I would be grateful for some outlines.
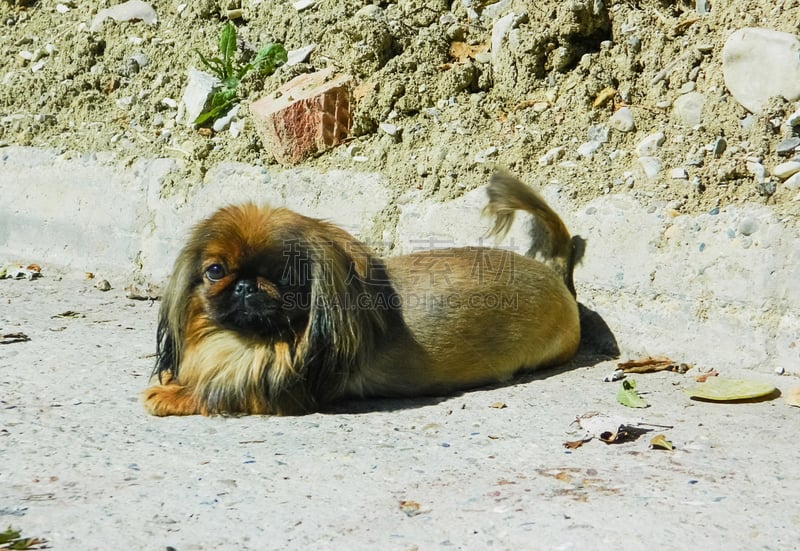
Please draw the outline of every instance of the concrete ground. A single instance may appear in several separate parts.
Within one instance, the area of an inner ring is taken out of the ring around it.
[[[779,398],[755,403],[724,404],[692,401],[681,390],[694,385],[693,372],[636,375],[637,386],[651,407],[634,411],[616,402],[617,383],[602,382],[615,363],[601,360],[589,347],[569,366],[531,375],[511,385],[439,399],[360,402],[340,405],[334,411],[300,417],[153,418],[137,402],[153,363],[157,303],[126,299],[117,281],[104,293],[76,273],[46,272],[37,280],[0,280],[0,334],[25,333],[31,340],[0,345],[0,527],[11,525],[29,536],[46,538],[54,549],[399,549],[797,549],[800,528],[800,464],[797,460],[798,411]],[[584,435],[574,424],[576,417],[593,411],[660,426],[632,442],[609,444],[594,439],[571,451],[563,445]],[[722,374],[768,381],[785,391],[793,378],[730,368]],[[650,449],[650,438],[660,432],[675,444],[674,451]]]

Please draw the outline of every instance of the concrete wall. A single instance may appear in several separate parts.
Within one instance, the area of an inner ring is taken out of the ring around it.
[[[203,183],[186,194],[160,198],[163,183],[176,166],[170,159],[139,160],[130,167],[101,154],[64,159],[52,151],[13,147],[0,150],[0,262],[36,262],[53,270],[88,271],[119,278],[118,289],[135,276],[163,283],[190,226],[223,204],[246,200],[284,205],[311,216],[328,218],[357,235],[374,236],[374,226],[381,221],[380,246],[393,245],[393,254],[439,246],[493,244],[483,239],[490,223],[479,215],[486,198],[481,188],[448,203],[421,201],[413,192],[400,196],[391,210],[392,194],[379,174],[337,171],[322,173],[304,169],[269,169],[228,162],[209,170]],[[606,195],[576,211],[553,187],[542,191],[573,232],[589,239],[584,263],[575,271],[580,301],[600,315],[614,332],[624,355],[665,354],[677,360],[709,367],[747,367],[769,372],[777,367],[800,371],[800,233],[795,222],[779,220],[769,208],[757,205],[725,207],[715,214],[673,216],[666,210],[640,204],[627,195]],[[527,248],[525,220],[519,220],[501,246],[522,252]],[[391,224],[385,225],[385,212],[395,213]]]

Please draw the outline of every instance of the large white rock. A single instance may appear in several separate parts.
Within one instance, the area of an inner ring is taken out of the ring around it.
[[[800,40],[794,35],[761,28],[743,28],[733,33],[727,40],[722,51],[723,73],[726,86],[736,100],[750,112],[759,113],[770,97],[781,96],[792,102],[800,98]]]

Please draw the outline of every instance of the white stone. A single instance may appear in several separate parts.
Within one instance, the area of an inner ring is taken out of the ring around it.
[[[577,152],[580,156],[585,158],[589,158],[601,147],[602,143],[598,141],[591,141],[584,143],[578,147]]]
[[[657,132],[646,137],[637,144],[636,149],[637,156],[642,157],[649,157],[653,156],[657,153],[658,149],[665,141],[665,136],[663,132]]]
[[[753,113],[759,114],[770,97],[782,96],[789,101],[800,99],[800,41],[795,35],[762,28],[744,28],[736,31],[727,40],[722,51],[723,73],[726,86],[738,103]]]
[[[543,156],[539,158],[538,162],[539,166],[545,166],[552,165],[556,161],[563,157],[565,150],[565,146],[558,146],[547,151]]]
[[[638,159],[639,164],[648,180],[654,179],[657,175],[660,169],[660,161],[657,157],[643,156]]]
[[[491,51],[493,58],[493,62],[497,63],[497,57],[500,51],[503,42],[506,36],[511,29],[518,15],[512,12],[495,21],[492,27],[491,40]]]
[[[786,161],[788,162],[781,163],[777,165],[773,168],[773,175],[782,180],[783,180],[799,172],[800,172],[800,162],[796,161]]]
[[[629,132],[635,130],[635,124],[633,114],[629,107],[620,107],[610,118],[608,122],[610,127],[621,132]]]
[[[304,62],[315,48],[317,44],[312,44],[296,49],[288,51],[286,65],[291,66]]]
[[[209,98],[215,87],[220,86],[220,81],[213,75],[191,68],[188,72],[188,82],[181,101],[187,126],[192,126],[194,122],[203,111]]]
[[[795,190],[800,189],[800,172],[797,172],[784,181],[783,186],[790,190]]]
[[[226,114],[216,119],[213,124],[212,128],[214,132],[220,132],[227,128],[231,123],[238,115],[240,105],[236,105],[229,110]]]
[[[672,179],[683,180],[688,180],[688,174],[684,167],[678,167],[670,170],[670,176]]]
[[[398,132],[400,128],[396,125],[391,123],[379,123],[379,127],[382,131],[391,136],[395,136]]]
[[[153,25],[157,23],[157,14],[151,5],[146,2],[139,0],[130,0],[98,11],[90,26],[90,32],[96,32],[101,28],[105,20],[112,19],[119,22],[128,21],[139,20],[147,24]]]
[[[746,166],[747,170],[752,174],[753,174],[757,182],[761,183],[766,180],[766,169],[763,164],[759,162],[751,161],[747,161]]]
[[[786,118],[785,124],[791,127],[798,126],[800,125],[800,110],[798,110],[793,113]]]
[[[312,6],[316,3],[316,0],[296,0],[292,2],[293,7],[299,12]]]
[[[675,120],[686,127],[695,127],[701,124],[705,99],[702,93],[696,92],[691,92],[680,96],[674,101],[672,114]]]

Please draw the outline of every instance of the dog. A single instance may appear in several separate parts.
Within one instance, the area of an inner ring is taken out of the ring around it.
[[[502,170],[491,176],[485,213],[495,219],[490,235],[505,236],[518,209],[533,215],[531,250],[524,255],[489,247],[434,249],[384,259],[378,258],[368,246],[333,224],[285,209],[251,204],[224,207],[196,225],[178,257],[160,306],[157,331],[157,358],[150,386],[143,392],[143,405],[152,416],[242,414],[298,415],[318,411],[341,399],[372,397],[412,397],[442,395],[511,379],[518,371],[562,364],[574,356],[580,341],[580,324],[572,273],[583,252],[560,218],[535,191]]]

